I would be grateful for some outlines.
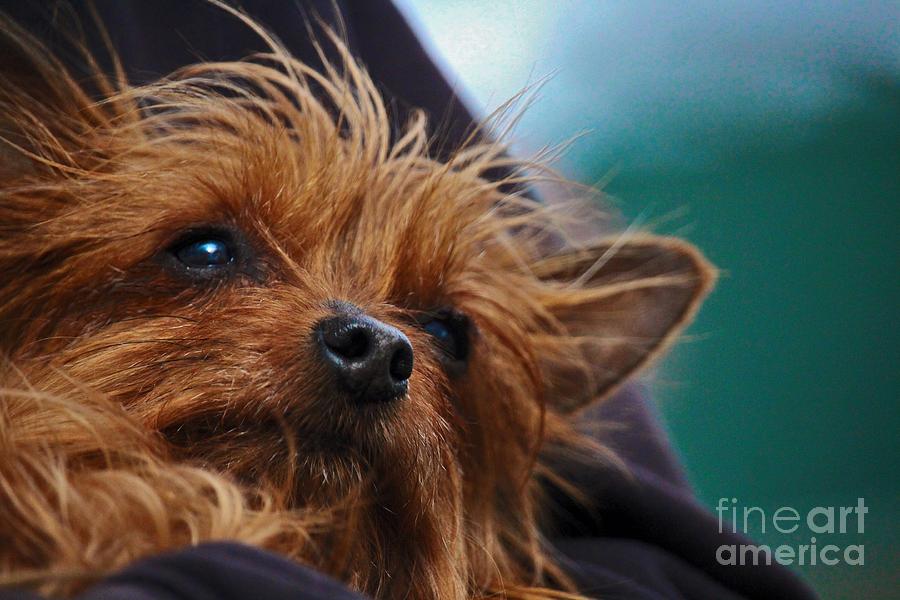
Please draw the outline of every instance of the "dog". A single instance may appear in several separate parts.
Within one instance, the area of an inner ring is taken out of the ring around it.
[[[643,233],[585,234],[584,221],[603,217],[591,199],[540,203],[521,190],[545,168],[529,163],[512,170],[502,144],[477,135],[445,161],[433,159],[427,117],[419,112],[398,128],[376,86],[333,33],[324,40],[338,57],[317,70],[297,61],[271,39],[271,52],[241,62],[193,64],[147,86],[130,85],[119,70],[81,82],[41,43],[7,19],[3,22],[0,100],[0,348],[0,581],[64,598],[140,558],[210,540],[234,540],[278,552],[379,598],[571,597],[576,591],[548,547],[546,481],[560,482],[552,458],[563,455],[597,456],[603,445],[576,428],[579,411],[604,399],[663,352],[692,318],[714,281],[714,269],[695,248],[682,240]]]

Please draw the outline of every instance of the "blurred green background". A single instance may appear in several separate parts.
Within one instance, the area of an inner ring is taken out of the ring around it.
[[[836,534],[818,543],[865,544],[865,566],[796,566],[824,598],[900,598],[900,553],[896,545],[900,515],[900,335],[897,316],[900,305],[900,2],[684,2],[525,1],[405,0],[400,4],[476,112],[485,113],[528,83],[553,75],[519,129],[515,151],[524,154],[589,129],[559,166],[566,174],[592,184],[614,174],[605,189],[626,220],[658,224],[655,230],[687,237],[701,248],[724,273],[687,337],[653,374],[652,384],[661,414],[702,501],[713,508],[720,497],[737,498],[739,506],[761,506],[768,515],[785,505],[804,513],[816,506],[853,506],[861,496],[869,507],[864,534]],[[792,536],[771,531],[752,527],[749,533],[764,544],[808,544],[811,533],[804,527]]]
[[[761,506],[770,515],[780,506],[793,506],[802,513],[815,506],[851,506],[861,496],[870,508],[864,536],[838,536],[836,543],[865,543],[866,566],[812,566],[800,569],[827,598],[900,598],[896,545],[900,467],[898,463],[898,358],[897,311],[900,304],[900,217],[900,81],[871,82],[865,104],[835,112],[807,126],[815,130],[801,143],[783,146],[760,129],[753,138],[739,134],[711,135],[704,140],[721,152],[722,160],[708,168],[631,168],[627,156],[608,189],[632,219],[649,206],[660,216],[689,205],[687,234],[725,273],[691,330],[696,338],[681,344],[656,373],[655,390],[666,423],[702,499],[712,507],[720,497],[737,497],[741,506]],[[769,543],[809,544],[809,536],[779,536],[751,529],[752,536]]]

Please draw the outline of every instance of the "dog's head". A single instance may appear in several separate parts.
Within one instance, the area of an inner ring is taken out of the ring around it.
[[[0,341],[4,354],[44,393],[64,395],[77,385],[102,394],[163,439],[166,457],[236,478],[243,485],[268,489],[285,510],[298,507],[336,511],[334,526],[318,532],[318,558],[304,557],[328,568],[342,546],[343,575],[370,592],[420,588],[464,593],[540,581],[537,466],[541,447],[570,441],[569,414],[612,390],[657,354],[690,318],[711,283],[711,269],[695,250],[679,240],[642,235],[569,238],[572,210],[539,204],[482,175],[506,162],[498,145],[473,143],[444,164],[431,159],[423,115],[397,129],[369,78],[350,58],[319,75],[279,52],[252,62],[193,65],[156,84],[137,88],[97,79],[103,101],[92,99],[47,56],[43,68],[7,71],[1,87],[4,167],[0,167]],[[36,58],[19,44],[11,55]]]

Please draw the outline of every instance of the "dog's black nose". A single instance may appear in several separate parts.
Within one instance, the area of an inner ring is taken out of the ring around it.
[[[339,382],[353,397],[361,402],[386,402],[400,397],[406,393],[413,366],[413,349],[407,337],[398,329],[361,313],[332,316],[323,320],[317,325],[317,333],[325,360],[333,369]]]

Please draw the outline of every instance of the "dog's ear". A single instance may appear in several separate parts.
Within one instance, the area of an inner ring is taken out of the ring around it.
[[[561,335],[546,336],[538,348],[549,399],[559,411],[570,412],[609,395],[625,380],[650,362],[667,347],[690,321],[715,280],[715,270],[693,246],[676,238],[641,235],[615,239],[545,260],[536,267],[536,274],[545,282],[548,292],[541,302]]]

